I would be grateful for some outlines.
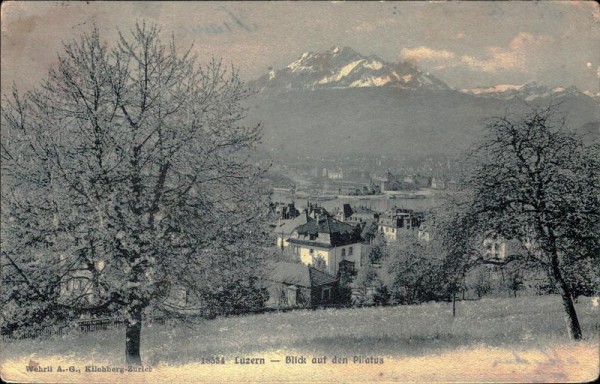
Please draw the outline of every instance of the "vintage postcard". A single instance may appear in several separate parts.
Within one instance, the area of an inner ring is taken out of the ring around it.
[[[1,6],[1,378],[7,382],[33,383],[346,382],[586,382],[598,379],[600,326],[600,5],[591,1],[503,2],[326,2],[208,2],[126,1],[120,2],[6,1]]]

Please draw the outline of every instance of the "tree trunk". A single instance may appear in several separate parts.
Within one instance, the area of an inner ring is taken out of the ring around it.
[[[558,255],[554,252],[551,259],[551,266],[552,274],[558,286],[562,299],[563,306],[565,310],[565,319],[569,338],[575,340],[580,340],[582,337],[582,333],[568,285],[564,279],[561,272],[558,259]]]
[[[140,345],[141,339],[142,315],[142,307],[134,307],[129,311],[130,318],[126,322],[126,364],[131,365],[141,365]]]
[[[453,290],[452,297],[452,309],[453,317],[455,317],[456,313],[456,292],[457,291]]]

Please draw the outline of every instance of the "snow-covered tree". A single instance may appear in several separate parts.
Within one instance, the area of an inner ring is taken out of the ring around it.
[[[16,89],[2,101],[2,301],[4,324],[15,330],[28,324],[55,323],[81,316],[108,314],[125,319],[126,362],[140,365],[140,338],[143,318],[151,309],[179,313],[212,305],[226,306],[223,297],[235,297],[238,308],[246,295],[255,296],[256,279],[260,274],[260,253],[255,250],[267,236],[262,220],[267,211],[254,185],[261,172],[253,167],[247,158],[260,137],[260,128],[239,125],[245,111],[241,103],[249,94],[234,68],[224,68],[217,60],[201,66],[189,50],[181,52],[172,38],[164,43],[157,28],[138,23],[129,34],[119,34],[119,41],[109,47],[96,29],[65,45],[56,65],[40,86],[22,96]]]
[[[555,106],[544,108],[534,108],[522,114],[509,115],[491,120],[487,127],[487,137],[471,155],[472,173],[467,183],[472,194],[468,203],[463,205],[464,219],[461,225],[461,233],[468,233],[470,238],[496,236],[506,239],[518,240],[526,252],[488,260],[480,254],[481,261],[501,265],[513,262],[518,262],[543,268],[562,299],[565,311],[568,334],[574,339],[582,339],[581,330],[573,302],[573,296],[582,292],[597,292],[598,270],[600,251],[600,206],[598,196],[600,184],[600,151],[598,145],[568,130],[562,117]],[[462,250],[467,254],[473,245]]]

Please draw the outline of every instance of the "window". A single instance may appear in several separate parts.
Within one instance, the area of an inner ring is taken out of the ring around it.
[[[346,249],[342,248],[341,252],[341,256],[344,257],[346,256]]]
[[[351,245],[348,250],[348,254],[351,255],[353,255],[353,248]]]

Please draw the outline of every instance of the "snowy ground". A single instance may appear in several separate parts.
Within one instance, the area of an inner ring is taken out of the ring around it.
[[[494,376],[495,380],[506,381],[516,370],[529,376],[519,376],[523,382],[530,376],[557,371],[545,382],[568,378],[585,378],[598,367],[599,306],[589,298],[581,298],[577,308],[585,340],[580,343],[570,342],[566,337],[561,303],[558,296],[538,296],[512,299],[487,299],[457,303],[457,316],[453,319],[449,303],[432,303],[414,306],[319,310],[305,310],[215,319],[195,325],[172,327],[163,325],[144,328],[142,336],[142,359],[163,373],[180,368],[188,372],[190,367],[198,365],[202,357],[225,356],[226,364],[220,367],[203,365],[203,373],[208,366],[216,376],[232,371],[235,356],[266,356],[270,359],[285,358],[289,354],[309,356],[384,356],[387,363],[380,366],[380,372],[399,373],[398,379],[417,380],[460,380],[457,365],[467,369],[479,369],[468,378],[479,382],[495,372],[505,372],[505,376]],[[85,334],[76,333],[39,340],[28,340],[5,343],[2,349],[3,373],[10,367],[11,377],[20,377],[30,359],[41,363],[77,362],[123,366],[124,330],[115,329]],[[420,364],[446,364],[450,365],[446,371],[436,373],[431,367],[419,369]],[[249,367],[245,374],[258,374],[259,367]],[[341,369],[328,364],[321,374],[329,369]],[[396,372],[396,367],[403,365],[406,372]]]

